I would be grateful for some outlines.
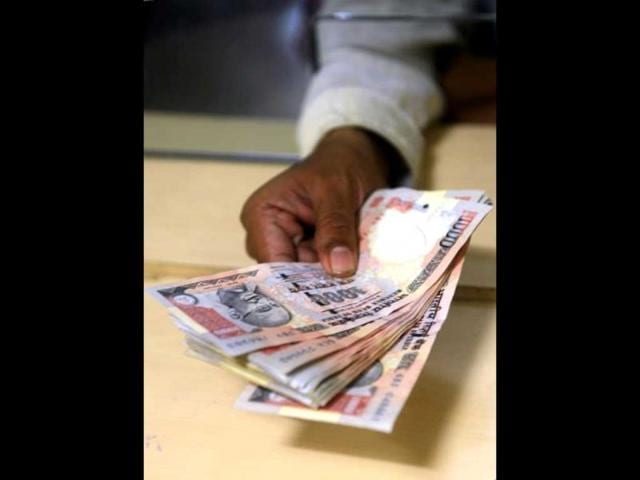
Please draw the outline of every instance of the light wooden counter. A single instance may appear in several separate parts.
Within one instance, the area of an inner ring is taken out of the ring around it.
[[[228,373],[184,355],[182,336],[159,304],[145,294],[144,345],[145,396],[144,461],[146,480],[226,480],[262,478],[283,480],[396,479],[490,480],[496,478],[495,397],[495,305],[493,301],[461,301],[465,298],[493,298],[495,283],[495,209],[474,235],[458,293],[425,368],[391,435],[288,418],[266,416],[235,410],[233,404],[246,382]],[[287,165],[146,158],[144,166],[145,277],[148,283],[161,283],[253,264],[244,251],[244,234],[238,218],[243,201],[258,187]],[[422,178],[425,189],[482,188],[495,200],[495,128],[462,125],[431,133]],[[232,150],[249,145],[246,150],[294,154],[292,124],[191,119],[172,128],[170,119],[157,117],[148,124],[145,141],[154,148]]]
[[[407,480],[491,480],[495,478],[496,459],[495,412],[495,309],[492,302],[463,302],[454,300],[448,319],[437,339],[429,359],[391,435],[282,417],[274,417],[236,410],[232,406],[246,382],[225,371],[186,356],[181,333],[175,328],[162,307],[152,298],[145,296],[144,357],[145,380],[144,389],[144,465],[146,480],[239,480],[258,478],[285,480],[324,480],[328,479]],[[159,280],[167,283],[173,279],[167,277]]]

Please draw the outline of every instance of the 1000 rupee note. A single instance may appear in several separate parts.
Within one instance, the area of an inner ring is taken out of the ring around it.
[[[392,431],[396,420],[408,398],[426,362],[438,331],[446,319],[462,267],[461,261],[452,272],[446,285],[441,290],[424,315],[380,360],[376,362],[345,390],[334,397],[327,405],[320,409],[311,409],[292,401],[286,397],[273,392],[266,388],[250,385],[242,392],[236,403],[236,408],[247,411],[285,416],[380,431],[388,433]]]
[[[322,406],[336,393],[339,385],[348,383],[360,373],[365,367],[369,357],[358,358],[358,363],[352,364],[354,355],[360,350],[357,346],[345,349],[345,354],[339,353],[339,359],[328,358],[327,362],[312,362],[306,367],[297,369],[292,375],[278,378],[247,361],[246,357],[228,357],[214,347],[202,341],[197,335],[182,326],[178,326],[185,332],[188,349],[186,353],[190,356],[225,369],[250,381],[310,407],[315,408]],[[350,370],[341,373],[337,378],[332,378],[330,382],[331,389],[327,390],[326,385],[322,385],[321,394],[313,388],[320,384],[329,377],[348,366]],[[369,346],[384,348],[388,341],[382,343],[382,339],[371,335],[362,340],[368,342],[362,347]],[[392,324],[386,324],[384,329],[389,330],[398,329]],[[341,365],[334,364],[341,359],[346,361]],[[419,310],[412,308],[414,312]]]
[[[294,370],[291,374],[279,378],[247,361],[246,357],[227,358],[219,351],[204,342],[191,332],[185,329],[189,355],[221,367],[248,380],[313,408],[323,406],[340,390],[360,374],[371,363],[392,345],[395,339],[414,323],[424,312],[431,302],[425,298],[410,307],[402,318],[384,324],[381,332],[377,331],[359,340],[355,344],[341,350],[334,355],[329,355],[317,361],[313,361],[303,367]],[[462,254],[453,267],[461,260]]]
[[[478,203],[406,189],[376,191],[362,208],[360,230],[360,259],[357,275],[346,280],[327,276],[319,264],[291,263],[271,263],[169,285],[152,287],[150,292],[167,307],[174,319],[187,329],[228,356],[237,356],[269,347],[327,336],[377,320],[383,320],[393,312],[413,302],[436,285],[461,247],[491,208]]]
[[[271,348],[249,354],[248,358],[251,363],[278,379],[285,382],[291,372],[310,362],[344,349],[355,343],[384,329],[386,325],[393,322],[399,318],[415,317],[416,311],[424,304],[429,302],[437,293],[446,279],[442,277],[433,288],[417,301],[411,304],[407,304],[385,317],[384,321],[372,321],[367,324],[329,336],[325,336],[303,342]]]

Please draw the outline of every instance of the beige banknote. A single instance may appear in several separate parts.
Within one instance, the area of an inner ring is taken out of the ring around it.
[[[375,335],[384,330],[388,324],[401,319],[416,319],[417,311],[432,299],[440,289],[446,278],[441,278],[433,288],[417,301],[406,305],[387,316],[383,322],[376,321],[335,334],[292,344],[267,349],[249,354],[248,358],[251,363],[284,383],[288,382],[290,373],[306,364],[346,348],[371,336]]]
[[[398,318],[397,321],[386,323],[383,329],[374,333],[334,355],[326,356],[318,361],[313,361],[282,378],[277,378],[248,362],[246,356],[228,357],[222,352],[204,342],[191,332],[185,329],[184,332],[187,337],[188,355],[225,369],[250,381],[310,407],[317,408],[324,405],[343,388],[357,377],[363,370],[386,350],[391,347],[395,337],[401,333],[400,329],[406,330],[409,323],[415,323],[415,315],[422,315],[425,309],[416,306],[408,311],[404,318]]]
[[[375,191],[362,209],[360,228],[360,257],[357,275],[347,279],[337,279],[326,275],[319,264],[291,263],[270,263],[170,285],[152,287],[149,291],[166,306],[175,320],[183,328],[228,356],[237,356],[269,347],[324,337],[373,322],[387,320],[392,313],[429,294],[443,277],[456,255],[492,207],[477,202],[457,199],[449,193],[420,192],[408,189]]]
[[[461,261],[452,272],[447,283],[440,291],[423,316],[406,334],[401,337],[385,355],[371,366],[354,382],[346,389],[334,397],[327,405],[320,409],[308,408],[266,388],[250,385],[243,391],[236,403],[236,408],[259,413],[272,414],[350,426],[390,433],[426,362],[438,331],[446,319],[462,267]]]

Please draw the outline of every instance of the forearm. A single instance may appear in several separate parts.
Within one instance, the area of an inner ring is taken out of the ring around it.
[[[441,22],[430,25],[389,22],[339,24],[328,22],[318,28],[321,68],[314,77],[308,90],[298,125],[298,139],[303,157],[307,156],[328,132],[345,127],[361,128],[382,139],[387,151],[391,146],[400,165],[395,167],[397,171],[415,172],[422,157],[423,141],[422,130],[443,112],[443,96],[437,83],[431,61],[431,49],[437,45],[455,40],[455,35],[448,25]]]

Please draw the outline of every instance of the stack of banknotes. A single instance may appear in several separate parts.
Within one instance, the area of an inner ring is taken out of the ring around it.
[[[459,278],[471,235],[492,207],[484,192],[473,190],[427,191],[400,188],[375,191],[361,208],[359,224],[359,259],[357,273],[349,278],[336,278],[326,274],[319,263],[268,263],[170,285],[156,286],[148,289],[168,310],[178,328],[185,333],[189,355],[240,375],[251,382],[235,404],[240,409],[347,425],[390,433],[426,361],[436,335],[446,318]]]

